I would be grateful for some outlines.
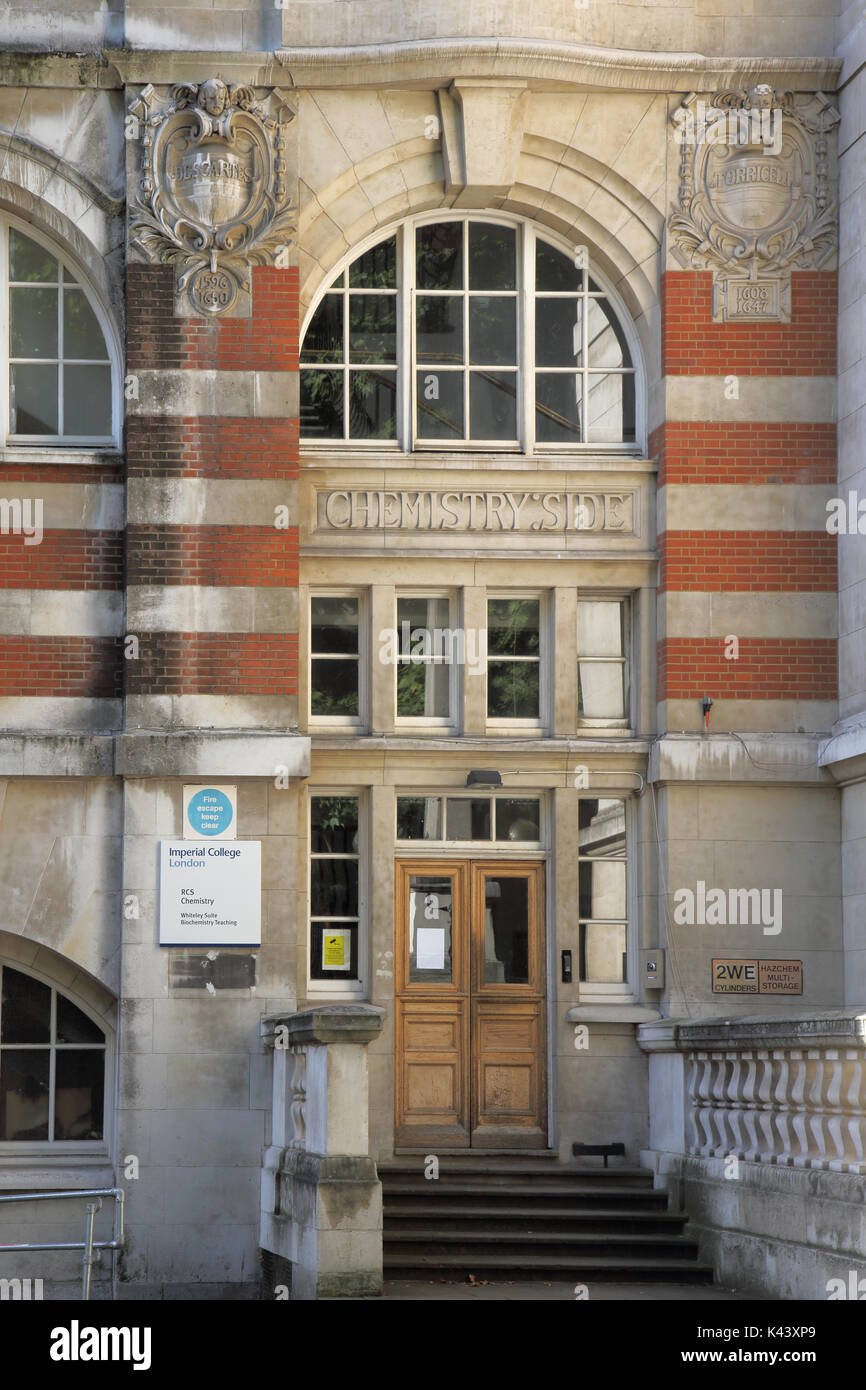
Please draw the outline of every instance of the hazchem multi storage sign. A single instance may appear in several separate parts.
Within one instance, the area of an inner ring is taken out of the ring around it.
[[[161,945],[190,945],[225,946],[261,944],[261,843],[257,841],[235,841],[231,843],[195,844],[188,841],[165,840],[160,843],[160,895],[159,940]]]
[[[712,959],[712,993],[754,994],[786,994],[801,995],[803,991],[803,962],[799,960],[789,960],[747,959],[738,958],[734,959]]]

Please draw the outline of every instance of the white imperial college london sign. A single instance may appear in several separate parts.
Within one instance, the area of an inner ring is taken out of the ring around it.
[[[322,530],[398,530],[441,532],[500,532],[535,533],[612,532],[633,535],[635,528],[635,491],[597,492],[502,490],[363,490],[318,491],[317,496],[317,529]]]
[[[160,842],[160,894],[159,941],[161,946],[259,946],[261,942],[261,843],[257,841],[237,841],[217,843],[165,840]]]

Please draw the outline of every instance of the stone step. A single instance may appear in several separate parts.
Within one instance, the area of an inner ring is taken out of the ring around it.
[[[656,1231],[660,1233],[682,1231],[686,1224],[687,1217],[661,1209],[654,1211],[601,1208],[582,1210],[566,1206],[553,1206],[541,1209],[535,1204],[518,1204],[499,1205],[480,1203],[464,1206],[446,1200],[426,1203],[389,1198],[384,1220],[386,1239],[391,1232],[400,1232],[415,1223],[436,1223],[447,1221],[456,1229],[492,1229],[500,1231],[514,1228],[542,1233],[574,1228],[582,1232],[594,1231],[603,1232],[637,1228],[641,1232]]]
[[[556,1253],[532,1254],[524,1250],[512,1259],[481,1253],[464,1254],[460,1253],[414,1255],[402,1252],[387,1252],[384,1263],[385,1277],[392,1279],[428,1278],[432,1275],[443,1277],[476,1274],[498,1281],[540,1278],[563,1278],[580,1282],[611,1280],[619,1282],[672,1281],[679,1283],[713,1283],[712,1266],[673,1258],[623,1256],[619,1255],[575,1257]]]

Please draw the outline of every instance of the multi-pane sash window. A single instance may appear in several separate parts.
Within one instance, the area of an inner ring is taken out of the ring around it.
[[[581,798],[579,805],[578,859],[579,891],[579,979],[591,985],[612,987],[612,992],[622,992],[628,981],[627,950],[627,872],[625,802],[617,798],[595,799]]]
[[[58,990],[21,971],[3,965],[0,974],[0,1141],[37,1142],[83,1142],[103,1140],[104,1130],[106,1038],[101,1028]]]
[[[50,441],[111,443],[113,438],[112,371],[105,337],[87,293],[72,271],[41,244],[11,225],[6,230],[6,263],[8,306],[8,365],[9,435],[17,440],[43,443]]]
[[[488,600],[487,667],[487,714],[489,720],[539,722],[541,714],[541,602],[539,598],[520,597],[516,598],[493,598]]]
[[[450,627],[450,600],[444,596],[399,596],[397,600],[397,637],[396,714],[398,719],[439,723],[448,723],[451,712],[452,673],[455,661],[459,661],[462,630]]]
[[[352,723],[360,723],[361,599],[352,595],[313,595],[310,600],[310,717]]]
[[[579,600],[577,625],[578,677],[578,714],[581,719],[622,720],[627,716],[627,682],[626,639],[627,605],[621,600]]]
[[[418,439],[497,441],[517,441],[518,407],[518,318],[516,229],[495,224],[462,221],[423,225],[415,231],[415,286],[416,426]]]
[[[477,795],[447,796],[402,795],[397,797],[397,840],[460,843],[498,842],[503,844],[516,843],[534,846],[542,842],[540,797]]]
[[[437,220],[421,219],[362,253],[329,286],[310,320],[301,353],[301,435],[310,440],[391,441],[404,447],[476,446],[524,450],[636,444],[635,370],[626,331],[611,296],[589,272],[585,246],[564,251],[539,235],[531,225],[500,219],[451,215]]]
[[[347,981],[358,979],[360,903],[359,896],[359,797],[334,795],[330,796],[311,796],[310,804],[310,979],[315,980]]]
[[[302,356],[300,415],[302,433],[311,438],[376,439],[384,440],[396,438],[397,334],[397,242],[394,236],[359,256],[333,283],[320,305],[305,337]]]

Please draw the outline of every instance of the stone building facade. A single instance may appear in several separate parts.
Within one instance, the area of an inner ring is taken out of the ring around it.
[[[0,223],[4,344],[0,600],[0,1184],[11,1192],[125,1186],[129,1235],[113,1280],[118,1297],[258,1297],[263,1156],[275,1152],[273,1019],[330,1006],[372,1005],[382,1025],[364,1052],[369,1158],[412,1152],[554,1151],[567,1162],[573,1143],[622,1142],[689,1211],[720,1276],[777,1297],[824,1298],[827,1279],[865,1268],[866,1062],[864,545],[856,521],[864,482],[862,20],[855,5],[744,6],[698,0],[641,8],[609,0],[409,8],[360,0],[287,4],[60,0],[52,15],[7,10],[0,71]],[[231,930],[194,919],[169,936],[171,877],[159,856],[190,839],[189,797],[220,788],[233,823],[200,833],[261,844],[261,873]],[[377,1223],[333,1248],[333,1271],[382,1272]],[[77,1273],[67,1256],[28,1255],[20,1271],[66,1289]],[[78,1240],[78,1218],[47,1202],[27,1229]]]

